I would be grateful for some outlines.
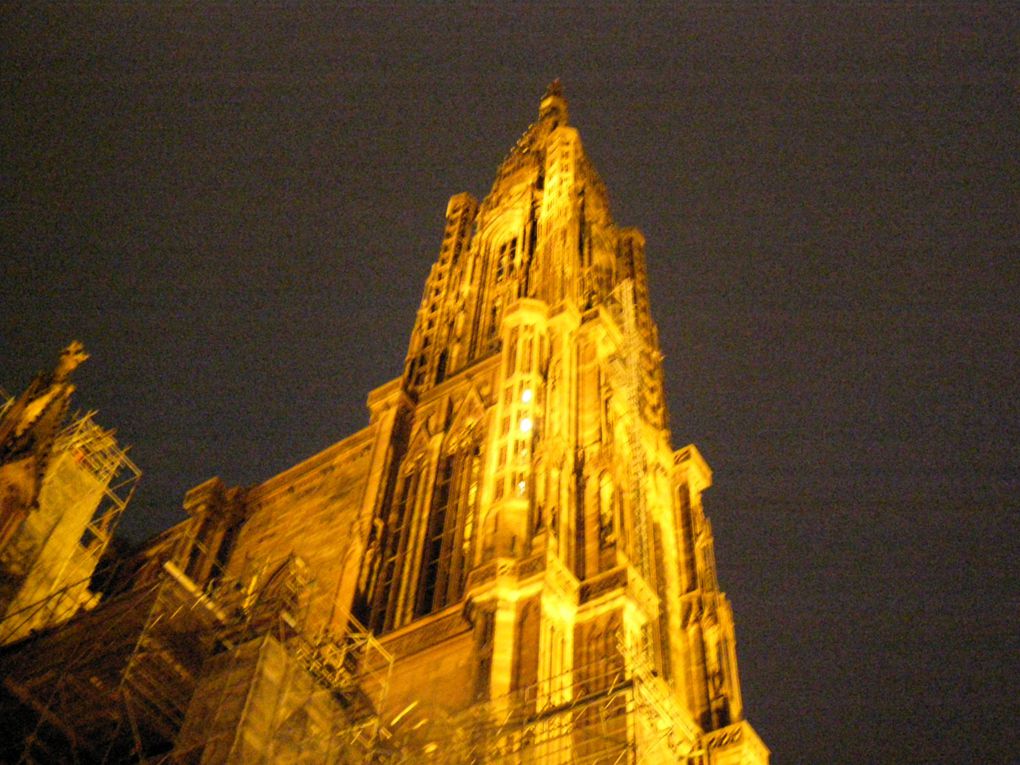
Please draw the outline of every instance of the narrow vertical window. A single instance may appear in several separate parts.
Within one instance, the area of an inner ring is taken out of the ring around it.
[[[458,599],[463,592],[464,580],[471,562],[475,509],[477,500],[481,466],[480,448],[476,443],[471,450],[471,462],[467,477],[467,491],[466,498],[467,504],[464,521],[464,528],[461,540],[460,568],[453,597]]]
[[[444,349],[440,354],[438,359],[436,372],[435,383],[438,384],[443,381],[446,373],[447,360],[448,356],[448,351]]]
[[[416,616],[420,616],[431,612],[435,606],[442,603],[442,597],[436,598],[437,588],[441,579],[445,579],[448,572],[443,565],[443,550],[449,522],[457,519],[448,517],[449,511],[456,501],[456,497],[452,495],[451,488],[455,467],[455,456],[447,456],[441,461],[436,480],[431,511],[426,535],[423,562],[422,578]]]
[[[230,556],[233,550],[240,524],[235,522],[227,527],[224,533],[217,550],[215,558],[215,566],[214,571],[215,575],[222,575]]]
[[[421,558],[421,574],[415,606],[415,617],[420,617],[442,608],[461,597],[470,559],[473,539],[474,505],[477,497],[481,468],[480,448],[476,443],[466,443],[440,459]]]
[[[388,519],[379,577],[376,584],[370,624],[373,630],[382,631],[392,629],[395,621],[399,587],[394,587],[394,582],[399,581],[399,570],[403,553],[404,539],[408,517],[413,509],[419,474],[419,470],[416,468],[403,476],[397,499],[392,508]]]

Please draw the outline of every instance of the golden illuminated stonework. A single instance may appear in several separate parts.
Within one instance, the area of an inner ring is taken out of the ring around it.
[[[368,394],[369,426],[261,485],[233,489],[214,478],[187,493],[189,520],[159,536],[139,558],[130,587],[58,632],[32,640],[0,670],[9,674],[7,701],[54,751],[107,751],[125,759],[165,755],[173,762],[620,763],[761,764],[769,753],[743,715],[731,609],[716,580],[712,533],[700,502],[712,474],[696,448],[670,445],[656,325],[651,318],[641,233],[613,224],[603,183],[586,156],[557,83],[542,98],[538,117],[511,150],[484,200],[460,193],[448,202],[442,243],[412,329],[403,375]],[[84,659],[62,673],[51,671],[71,632]],[[107,631],[102,646],[92,637],[100,626]]]
[[[135,489],[140,473],[116,442],[113,433],[96,425],[92,414],[69,416],[70,400],[74,388],[69,375],[88,357],[80,343],[74,341],[62,352],[53,372],[38,375],[18,398],[0,401],[0,646],[20,640],[34,632],[62,624],[80,610],[93,607],[101,596],[90,589],[90,578],[112,538],[113,528]]]

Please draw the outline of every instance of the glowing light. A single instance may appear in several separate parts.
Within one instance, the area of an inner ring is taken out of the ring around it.
[[[521,401],[524,403],[531,403],[534,397],[533,391],[529,388],[523,391],[521,397]]]
[[[530,417],[523,417],[520,422],[520,431],[523,433],[527,433],[531,431],[533,426],[533,423]]]
[[[524,495],[526,491],[527,487],[526,481],[522,480],[517,483],[517,493],[520,495]]]

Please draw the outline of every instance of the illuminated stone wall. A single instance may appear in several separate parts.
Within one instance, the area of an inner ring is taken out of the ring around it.
[[[731,610],[716,581],[711,530],[700,503],[712,475],[694,446],[673,451],[667,424],[657,330],[650,314],[642,234],[613,224],[605,189],[568,120],[567,104],[555,85],[542,100],[539,115],[501,165],[491,191],[481,202],[464,193],[450,199],[438,260],[430,271],[410,339],[403,375],[370,395],[367,429],[247,492],[206,484],[189,494],[194,539],[208,523],[206,562],[217,557],[224,575],[245,579],[294,555],[306,564],[311,584],[298,611],[307,630],[338,625],[351,612],[377,634],[396,660],[382,714],[410,750],[436,758],[439,740],[454,741],[436,722],[484,727],[494,718],[521,720],[517,733],[498,733],[505,751],[529,749],[549,762],[627,755],[634,761],[766,762],[769,754],[743,719]],[[543,710],[570,709],[577,711],[539,725]],[[629,682],[632,696],[612,697]]]
[[[98,751],[121,761],[240,762],[620,763],[710,765],[764,765],[770,755],[743,716],[731,609],[717,582],[711,528],[701,504],[712,474],[694,446],[674,450],[668,430],[658,338],[649,305],[642,234],[614,225],[603,183],[587,158],[556,84],[541,101],[538,118],[511,149],[484,200],[458,193],[448,204],[439,253],[426,281],[401,376],[369,393],[367,427],[257,486],[231,488],[215,477],[189,491],[183,503],[189,519],[158,536],[130,563],[119,596],[4,655],[9,674],[0,690],[0,710],[13,731],[0,756],[17,761],[85,761]],[[128,462],[113,448],[70,449],[52,464],[61,482],[44,485],[43,506],[60,506],[39,532],[19,509],[0,524],[9,551],[23,528],[42,577],[7,563],[5,579],[53,602],[54,572],[79,572],[76,555],[100,551],[124,502],[110,493],[107,478]],[[98,521],[87,519],[100,493],[113,505]],[[55,621],[27,622],[17,637]],[[92,471],[78,480],[78,459]]]

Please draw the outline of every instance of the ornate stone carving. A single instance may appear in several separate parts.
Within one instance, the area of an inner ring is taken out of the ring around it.
[[[471,626],[464,616],[461,610],[446,615],[435,619],[420,622],[407,628],[384,642],[385,647],[396,657],[404,657],[437,644],[449,638],[470,630]]]
[[[595,599],[599,596],[616,589],[624,589],[628,583],[628,576],[626,568],[620,567],[604,573],[596,578],[585,581],[581,584],[579,597],[580,603],[585,603]]]

